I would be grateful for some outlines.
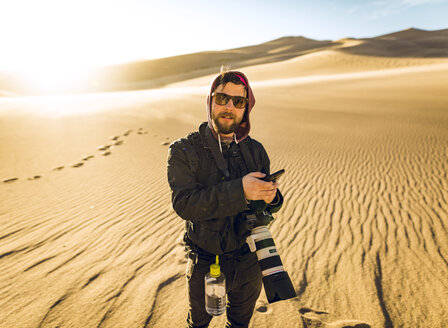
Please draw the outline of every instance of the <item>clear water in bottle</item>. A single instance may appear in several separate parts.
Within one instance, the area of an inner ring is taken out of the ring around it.
[[[206,310],[209,314],[214,316],[218,316],[224,313],[226,309],[226,279],[224,273],[221,272],[219,262],[219,257],[220,256],[216,255],[216,262],[210,265],[210,271],[205,276],[205,306]]]
[[[206,306],[206,310],[210,315],[218,316],[224,313],[226,309],[226,291],[225,286],[218,284],[206,284],[205,290],[205,294],[206,300],[205,299]]]

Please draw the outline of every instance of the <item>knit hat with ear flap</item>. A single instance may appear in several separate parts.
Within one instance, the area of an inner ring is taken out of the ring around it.
[[[244,116],[239,126],[236,131],[236,138],[237,142],[241,142],[243,140],[249,135],[250,129],[250,124],[249,115],[252,109],[255,104],[255,99],[247,78],[244,74],[238,71],[229,71],[224,73],[224,75],[231,74],[236,75],[242,82],[246,88],[247,94],[248,102]],[[207,103],[206,107],[208,118],[208,126],[211,130],[216,139],[218,139],[218,134],[215,130],[212,123],[211,112],[211,104],[212,94],[216,88],[218,80],[223,74],[219,74],[214,80],[211,85],[210,91],[207,97]]]

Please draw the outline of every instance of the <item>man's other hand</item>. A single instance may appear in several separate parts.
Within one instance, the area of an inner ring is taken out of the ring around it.
[[[244,176],[242,180],[245,198],[248,200],[263,200],[267,203],[271,203],[275,198],[278,186],[278,182],[268,182],[259,179],[265,178],[266,174],[259,172],[252,172]]]

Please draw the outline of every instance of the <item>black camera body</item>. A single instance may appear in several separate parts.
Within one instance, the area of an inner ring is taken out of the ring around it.
[[[270,212],[264,211],[257,214],[250,211],[246,212],[245,213],[245,223],[247,230],[251,230],[259,226],[267,226],[274,219],[272,215],[273,214],[268,213]]]

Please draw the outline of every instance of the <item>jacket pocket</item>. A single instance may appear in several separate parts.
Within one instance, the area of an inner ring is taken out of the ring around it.
[[[213,231],[204,227],[202,224],[193,222],[190,221],[187,227],[187,234],[190,239],[198,246],[207,252],[217,255],[224,253],[221,248],[222,232],[220,231]]]

